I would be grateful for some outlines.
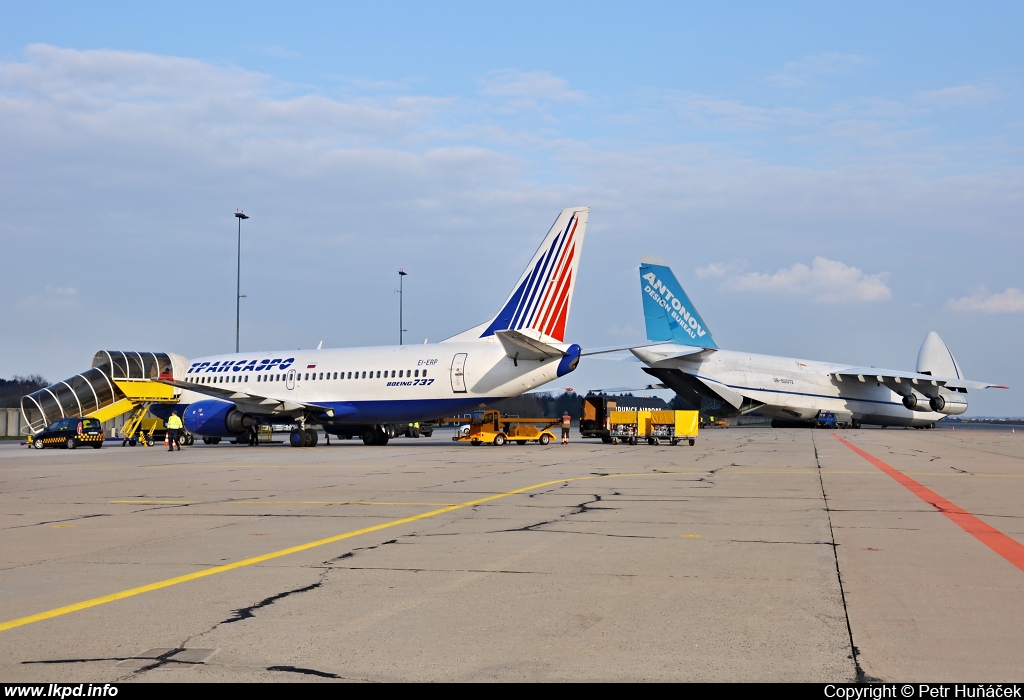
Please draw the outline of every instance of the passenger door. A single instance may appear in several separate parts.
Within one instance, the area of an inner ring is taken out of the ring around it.
[[[454,393],[467,393],[467,389],[465,379],[465,366],[467,358],[467,353],[459,353],[454,356],[451,368],[451,379],[452,389]]]
[[[295,390],[295,384],[296,370],[292,369],[288,371],[286,378],[286,389],[291,390]]]

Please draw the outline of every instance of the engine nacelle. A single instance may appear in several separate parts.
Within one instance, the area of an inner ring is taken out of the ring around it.
[[[918,412],[931,412],[932,410],[930,406],[928,397],[917,392],[913,392],[904,396],[902,402],[907,409]]]
[[[190,433],[203,436],[230,437],[242,434],[257,423],[255,418],[238,410],[233,404],[216,400],[204,400],[192,404],[184,411],[183,422],[185,427]]]
[[[937,396],[930,399],[929,406],[932,411],[948,415],[958,415],[962,414],[967,410],[968,404],[966,397],[958,393],[942,393]]]

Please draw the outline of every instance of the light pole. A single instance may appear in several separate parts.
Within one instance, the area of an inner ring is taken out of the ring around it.
[[[404,333],[405,332],[403,320],[403,278],[409,274],[405,272],[403,268],[399,268],[398,272],[400,280],[400,287],[399,291],[400,297],[400,345],[403,345]]]
[[[250,218],[241,211],[236,211],[234,215],[238,220],[238,244],[237,267],[236,290],[236,345],[235,352],[239,353],[239,338],[240,316],[240,300],[242,296],[240,293],[240,248],[241,242],[240,233],[242,220]]]

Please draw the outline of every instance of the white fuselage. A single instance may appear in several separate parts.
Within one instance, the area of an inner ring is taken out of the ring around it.
[[[720,383],[728,389],[763,405],[750,412],[788,420],[813,420],[820,411],[850,412],[857,421],[867,424],[921,427],[932,424],[946,416],[941,413],[912,411],[903,405],[901,395],[869,377],[862,381],[836,377],[847,365],[723,350],[718,350],[700,359],[675,358],[661,360],[675,347],[682,351],[686,346],[655,345],[657,354],[652,354],[650,348],[637,348],[632,352],[651,367],[677,369],[692,376]]]
[[[195,392],[186,390],[181,400],[184,404],[212,398],[202,394],[202,386],[207,385],[282,402],[286,413],[289,405],[300,404],[324,407],[333,410],[332,423],[372,424],[431,419],[471,410],[494,400],[521,394],[556,378],[560,359],[514,362],[495,338],[476,341],[381,347],[243,353],[205,357],[192,361],[182,381],[197,385]]]

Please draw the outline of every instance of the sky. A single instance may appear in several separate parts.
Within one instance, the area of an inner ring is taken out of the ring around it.
[[[566,339],[585,348],[644,343],[638,271],[640,254],[659,256],[673,268],[721,348],[911,370],[927,331],[938,331],[970,378],[1009,384],[1012,389],[972,393],[968,415],[1023,415],[1024,275],[1024,61],[1019,35],[1024,9],[1019,3],[514,3],[170,3],[4,3],[0,48],[0,289],[9,317],[0,330],[0,377],[39,373],[54,382],[86,369],[98,349],[159,350],[195,357],[234,350],[238,228],[235,210],[242,210],[240,347],[244,350],[387,345],[399,342],[398,268],[403,268],[404,342],[438,341],[494,315],[561,208],[592,207]],[[546,389],[640,387],[649,381],[636,361],[593,359]]]

